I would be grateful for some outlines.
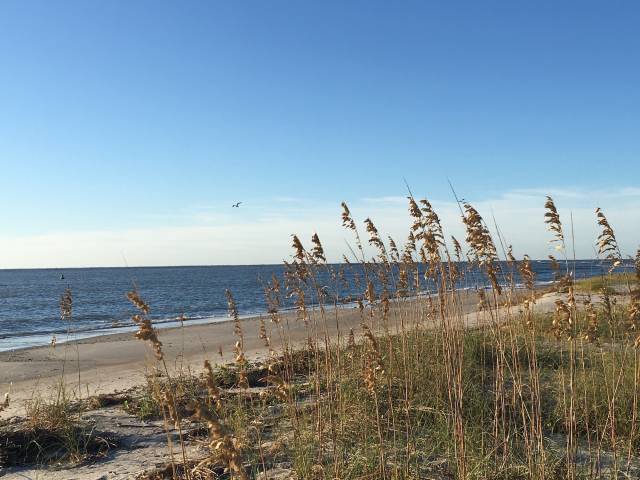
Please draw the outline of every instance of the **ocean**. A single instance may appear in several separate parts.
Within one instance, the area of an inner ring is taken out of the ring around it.
[[[151,307],[151,317],[158,328],[179,325],[177,319],[184,314],[187,324],[228,320],[225,288],[233,292],[241,316],[249,316],[266,312],[264,286],[275,274],[282,282],[284,270],[283,265],[254,265],[250,266],[217,266],[46,269],[0,270],[0,351],[48,344],[55,334],[58,342],[64,341],[70,328],[72,339],[133,330],[131,317],[136,311],[125,297],[135,283],[142,297]],[[601,274],[607,272],[608,264],[599,260],[580,260],[569,264],[578,279]],[[73,317],[71,322],[60,320],[59,300],[66,287],[73,292]],[[554,275],[549,261],[531,261],[538,284],[551,283]],[[359,266],[331,265],[335,269],[345,266],[345,274],[351,285],[351,292],[342,287],[341,296],[362,294],[362,284],[357,292],[353,280],[355,276],[362,273]],[[486,281],[476,272],[470,272],[459,288],[475,288]],[[333,292],[333,281],[328,273],[320,273],[319,284],[328,286],[328,291]],[[292,308],[290,301],[283,308]],[[624,269],[631,268],[625,263]]]

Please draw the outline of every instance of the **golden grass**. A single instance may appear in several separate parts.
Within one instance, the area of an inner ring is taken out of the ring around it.
[[[640,250],[636,258],[636,274],[616,274],[623,259],[613,229],[602,211],[596,210],[599,252],[610,265],[610,273],[598,279],[574,280],[561,219],[553,199],[547,197],[545,218],[561,260],[552,259],[559,293],[552,312],[538,311],[534,272],[528,255],[517,261],[508,247],[502,264],[493,236],[479,212],[469,202],[460,203],[468,251],[453,237],[450,247],[437,214],[428,200],[408,198],[410,224],[406,243],[400,246],[390,237],[387,242],[371,218],[363,222],[374,257],[370,258],[348,206],[342,202],[342,223],[356,243],[341,266],[329,265],[318,233],[312,236],[309,250],[297,235],[292,236],[293,257],[285,265],[284,285],[275,277],[264,287],[269,323],[260,322],[258,334],[269,354],[257,379],[245,356],[243,327],[232,292],[226,293],[236,339],[234,364],[218,371],[206,360],[201,376],[186,378],[170,375],[156,331],[148,318],[149,307],[134,290],[127,295],[136,308],[137,339],[150,342],[155,352],[158,375],[150,377],[146,410],[163,417],[171,450],[170,469],[155,473],[156,478],[255,478],[283,462],[299,479],[416,479],[429,478],[494,479],[616,478],[640,473],[640,435],[637,415],[640,379],[640,331]],[[181,429],[187,416],[203,423],[207,430],[206,455],[188,459]],[[307,330],[306,347],[294,350],[289,342],[288,325],[279,314],[288,297],[295,304],[298,320]],[[342,331],[335,305],[355,300],[360,317],[360,329]],[[471,325],[459,286],[472,275],[477,280],[478,310]],[[629,302],[615,302],[610,296],[624,285]],[[340,296],[347,286],[361,292],[354,299]],[[521,278],[527,292],[515,291],[516,275]],[[320,284],[320,273],[333,280],[330,285]],[[172,431],[177,430],[179,445],[172,445]],[[329,325],[334,325],[337,335],[331,335]],[[181,459],[172,453],[179,446]]]

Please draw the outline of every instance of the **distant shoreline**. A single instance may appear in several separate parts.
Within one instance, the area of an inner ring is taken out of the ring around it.
[[[174,268],[200,268],[223,267],[279,267],[283,264],[281,263],[263,263],[241,264],[203,264],[181,265],[145,265],[123,266],[92,266],[70,267],[0,267],[0,271],[23,271],[28,270],[57,271],[80,270],[113,269],[151,269]],[[569,262],[596,262],[600,261],[606,264],[606,260],[595,258],[579,258],[575,259],[570,259]],[[531,258],[531,262],[552,262],[546,257],[544,258]],[[333,265],[343,266],[348,265],[341,261],[336,262],[329,262],[328,265]],[[631,260],[623,259],[623,263],[632,262]],[[559,262],[564,263],[564,260],[558,259]],[[466,261],[462,261],[457,263],[467,263]],[[499,260],[503,263],[507,260]]]

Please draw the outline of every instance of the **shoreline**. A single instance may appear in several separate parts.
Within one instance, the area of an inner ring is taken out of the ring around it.
[[[45,397],[63,382],[70,396],[86,398],[91,395],[120,392],[144,384],[150,366],[156,364],[150,345],[135,338],[131,331],[87,338],[59,345],[55,349],[50,346],[30,347],[0,353],[0,396],[11,390],[10,406],[0,414],[1,419],[23,414],[24,402],[39,395]],[[205,359],[216,365],[231,363],[235,357],[233,348],[237,339],[234,333],[233,320],[207,324],[189,325],[159,329],[158,333],[169,368],[174,371],[185,370],[192,373],[200,371]],[[244,335],[245,356],[249,361],[258,362],[268,357],[268,350],[260,336],[260,320],[264,320],[268,334],[272,337],[273,348],[277,351],[281,349],[277,328],[266,315],[240,319]],[[345,341],[351,327],[359,338],[362,315],[358,308],[327,308],[324,314],[332,320],[327,322],[329,337],[333,342],[339,335],[335,324],[339,324],[341,341]],[[290,344],[294,348],[305,344],[310,332],[301,320],[297,320],[297,312],[288,311],[279,315]],[[424,309],[426,304],[414,298],[392,303],[390,311],[389,324],[392,333],[398,328],[400,317],[417,309]],[[481,321],[477,309],[477,294],[468,291],[461,293],[461,310],[466,326],[476,325]],[[311,324],[321,319],[319,310],[309,310]],[[80,359],[80,388],[78,384],[78,355]],[[518,302],[514,301],[513,308],[517,308]],[[217,352],[222,349],[222,356]]]
[[[55,345],[60,346],[79,343],[104,337],[133,334],[138,328],[135,323],[125,324],[114,327],[106,327],[101,329],[83,330],[72,332],[68,340],[60,338],[55,333],[57,341]],[[152,320],[153,327],[160,332],[170,330],[199,326],[225,324],[234,321],[228,316],[210,316],[206,317],[192,318],[187,317],[181,322],[179,318],[168,320]],[[26,350],[50,347],[50,341],[36,344],[4,349],[0,348],[0,357],[14,353],[18,353]],[[268,317],[268,311],[251,313],[238,316],[241,321],[256,319],[263,317]],[[352,302],[347,304],[338,304],[337,309],[341,311],[356,308],[356,303]],[[279,312],[281,316],[291,315],[295,313],[295,308],[283,309]],[[39,337],[51,339],[52,334],[44,333]],[[325,309],[330,310],[337,308],[333,305],[325,306]],[[316,308],[318,305],[309,305],[310,309]],[[66,335],[66,332],[60,332],[59,336]],[[409,297],[413,299],[421,297]],[[81,334],[78,336],[74,335],[77,333]]]
[[[82,330],[71,332],[69,339],[61,338],[67,332],[34,334],[30,337],[46,338],[51,339],[55,334],[57,341],[56,345],[61,346],[98,338],[103,337],[107,337],[115,335],[130,334],[134,333],[137,328],[136,324],[130,322],[130,324],[87,330]],[[200,325],[209,325],[226,323],[233,320],[228,317],[213,317],[191,318],[184,318],[184,325],[180,325],[180,319],[152,321],[153,326],[158,330],[167,330],[175,328],[185,328]],[[11,348],[0,348],[0,355],[32,349],[46,347],[50,346],[50,341],[41,343]],[[249,319],[265,315],[261,313],[242,315],[241,320]]]
[[[30,332],[26,329],[22,328],[20,332],[6,332],[0,336],[0,353],[13,351],[17,352],[24,349],[50,345],[52,339],[55,334],[58,345],[86,339],[123,333],[132,333],[137,327],[130,321],[130,314],[135,313],[132,309],[129,314],[110,322],[94,322],[84,319],[78,322],[72,322],[78,329],[67,338],[67,332],[63,325],[58,323],[55,327],[46,324],[41,331]],[[194,315],[184,320],[185,325],[194,325],[223,323],[229,320],[226,310],[220,309]],[[152,319],[154,326],[159,330],[181,326],[180,314],[176,312],[166,312],[166,316]],[[242,320],[257,317],[267,313],[264,305],[254,305],[241,315]],[[586,271],[582,271],[577,275],[576,280],[598,277],[592,266]],[[473,290],[479,287],[476,278],[471,284],[458,285],[459,291]],[[536,289],[543,288],[554,281],[547,277],[539,278],[536,284]],[[620,272],[626,271],[633,266],[624,264],[618,268]],[[293,311],[296,307],[288,305],[281,312]],[[427,290],[422,290],[416,297],[432,294]],[[350,304],[340,304],[338,308],[349,308]],[[510,286],[504,278],[502,286]],[[29,321],[21,321],[22,325],[29,325]],[[523,285],[515,284],[517,290]],[[549,262],[544,259],[538,262]],[[589,262],[595,262],[595,260],[585,260]]]
[[[36,389],[40,395],[57,386],[63,377],[68,390],[73,395],[78,396],[78,389],[83,396],[127,390],[144,383],[149,368],[155,361],[151,347],[133,336],[135,328],[131,331],[106,334],[59,343],[54,349],[50,345],[25,347],[0,352],[0,396],[10,390],[11,403],[7,409],[0,413],[0,418],[7,418],[17,414],[22,408],[25,401],[31,399]],[[232,349],[236,341],[232,319],[227,318],[218,322],[179,325],[158,329],[158,336],[162,344],[167,362],[172,369],[201,369],[205,359],[217,365],[233,362],[235,355]],[[280,348],[276,330],[266,314],[245,317],[240,320],[244,334],[245,354],[250,361],[258,361],[269,353],[259,337],[260,319],[264,320],[269,335],[273,336],[274,348]],[[297,320],[295,311],[285,311],[280,314],[281,322],[289,325],[288,333],[292,345],[303,344],[307,337],[307,331],[302,322]],[[360,312],[355,308],[340,308],[336,311],[326,308],[327,315],[340,317],[341,330],[357,327],[360,322]],[[80,358],[81,388],[78,388],[77,354]],[[309,313],[312,317],[319,314],[315,309]],[[218,352],[218,348],[222,349],[222,358]]]
[[[0,356],[13,352],[17,353],[24,350],[50,346],[51,340],[55,334],[58,346],[80,342],[101,337],[124,334],[132,334],[137,328],[136,324],[131,322],[114,326],[107,326],[102,328],[84,329],[71,332],[68,339],[66,338],[67,332],[63,330],[52,332],[47,332],[0,337]],[[220,316],[211,315],[203,317],[186,317],[181,321],[180,317],[161,319],[151,319],[153,326],[159,331],[203,325],[223,324],[233,321],[228,315]],[[36,338],[40,339],[23,346],[11,347],[2,347],[2,341],[8,338],[24,338],[28,339]],[[325,304],[325,309],[330,310],[335,308],[339,310],[357,308],[357,302],[334,304]],[[264,310],[240,315],[241,321],[268,316],[268,312]],[[426,290],[405,299],[413,300],[434,295]],[[540,291],[554,282],[544,281],[536,283],[535,289]],[[286,315],[295,313],[295,307],[281,308],[280,315]],[[476,287],[461,287],[456,290],[461,293],[476,291]],[[522,284],[516,284],[514,290],[519,291],[525,288]],[[308,304],[309,309],[317,308],[318,304]],[[390,302],[395,302],[399,299],[393,298]],[[484,289],[491,289],[487,284]]]

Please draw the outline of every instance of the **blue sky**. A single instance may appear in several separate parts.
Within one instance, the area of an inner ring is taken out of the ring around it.
[[[0,267],[121,265],[123,255],[133,264],[277,262],[288,254],[288,234],[317,232],[333,241],[336,258],[345,246],[339,226],[339,202],[346,200],[398,237],[406,234],[397,219],[407,210],[400,203],[406,177],[415,192],[449,208],[448,177],[463,197],[486,207],[485,215],[495,214],[504,232],[512,225],[515,250],[546,257],[548,236],[536,209],[522,224],[527,208],[542,208],[543,192],[557,193],[559,206],[581,218],[600,205],[621,223],[621,244],[632,254],[639,240],[636,229],[640,199],[640,62],[636,61],[640,45],[640,5],[636,2],[496,2],[254,1],[250,2],[68,1],[63,2],[7,0],[0,3],[0,206]],[[577,243],[581,257],[592,253],[593,229],[590,223]],[[243,208],[230,210],[230,204],[243,199]]]

